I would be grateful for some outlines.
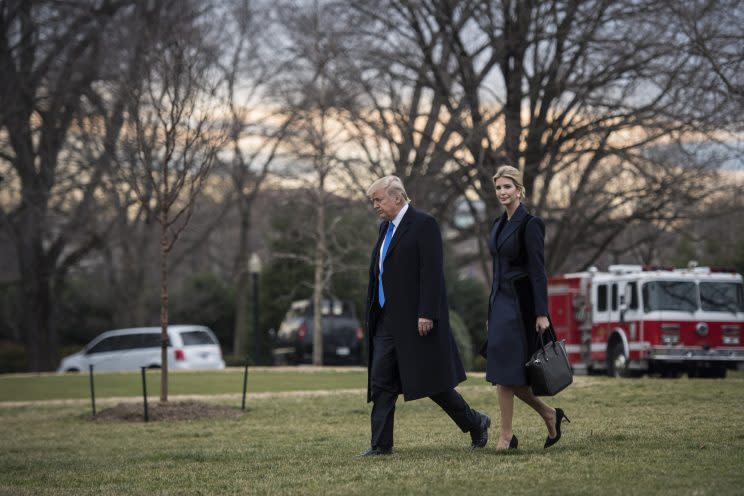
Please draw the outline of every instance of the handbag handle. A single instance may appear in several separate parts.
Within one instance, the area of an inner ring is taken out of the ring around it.
[[[557,341],[557,336],[555,332],[553,324],[549,314],[548,313],[547,317],[549,324],[547,328],[543,331],[543,333],[539,333],[542,341],[542,338],[543,334],[548,333],[549,333],[550,338],[555,342]]]
[[[547,354],[545,349],[545,345],[546,345],[544,336],[547,332],[549,334],[549,338],[554,346],[557,341],[557,337],[554,330],[551,321],[549,327],[545,329],[542,333],[538,333],[539,335],[541,347],[546,360],[547,362]],[[547,343],[550,344],[552,343]]]

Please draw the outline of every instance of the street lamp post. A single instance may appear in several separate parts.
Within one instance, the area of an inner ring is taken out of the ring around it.
[[[253,326],[254,348],[254,363],[257,363],[259,356],[260,345],[259,324],[259,278],[262,268],[262,264],[260,258],[257,253],[253,252],[248,262],[249,273],[251,274],[253,283]]]

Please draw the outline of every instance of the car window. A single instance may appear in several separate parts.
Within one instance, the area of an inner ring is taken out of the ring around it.
[[[351,306],[348,302],[344,302],[336,300],[331,301],[327,300],[323,300],[321,306],[321,315],[344,316],[351,316]]]
[[[105,338],[100,341],[90,349],[89,349],[87,353],[90,354],[117,351],[120,349],[120,336],[112,336]]]
[[[117,344],[119,350],[129,350],[139,348],[141,347],[141,334],[131,334],[127,335],[122,335],[117,338],[119,338]]]
[[[160,334],[156,333],[148,333],[140,335],[142,339],[141,342],[141,346],[144,348],[159,348],[161,345],[161,338]]]
[[[309,305],[305,302],[300,303],[295,301],[291,306],[286,315],[285,318],[289,319],[293,319],[300,318],[308,314],[308,306],[310,309],[310,314],[312,309],[312,305]]]
[[[353,307],[350,302],[334,300],[333,301],[323,300],[321,307],[321,313],[323,316],[346,317],[354,317],[354,312]],[[313,313],[311,306],[310,315]]]
[[[321,305],[321,316],[326,317],[356,318],[356,313],[353,305],[350,301],[332,300],[322,300]],[[285,315],[281,326],[289,325],[296,326],[299,320],[303,318],[313,317],[314,311],[314,305],[310,302],[301,301],[293,303]]]
[[[352,317],[353,315],[353,309],[352,305],[348,302],[334,301],[330,309],[333,316],[337,316]]]
[[[217,344],[216,342],[208,332],[204,331],[188,331],[180,333],[184,346],[197,345],[213,344]]]

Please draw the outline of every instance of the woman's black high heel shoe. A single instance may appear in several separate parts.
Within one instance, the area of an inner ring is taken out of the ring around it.
[[[507,448],[497,448],[497,451],[504,451],[508,449],[510,450],[513,449],[517,449],[518,445],[518,441],[517,436],[513,434],[510,440],[509,444]]]
[[[511,439],[509,445],[508,449],[517,449],[518,445],[518,440],[516,436],[516,435],[513,434]]]
[[[566,416],[564,411],[560,408],[556,408],[556,436],[553,438],[547,437],[543,448],[547,448],[555,444],[560,440],[561,436],[561,421],[565,418],[566,422],[570,423],[570,419]]]

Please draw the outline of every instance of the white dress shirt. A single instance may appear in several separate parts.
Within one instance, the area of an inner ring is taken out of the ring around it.
[[[405,203],[404,205],[392,221],[394,226],[393,233],[391,237],[391,241],[394,236],[395,232],[399,226],[402,219],[409,207],[409,203]],[[381,243],[380,250],[378,257],[379,261],[379,268],[382,273],[382,265],[383,261],[382,256],[382,249],[384,245],[384,237],[383,239],[383,243]]]

